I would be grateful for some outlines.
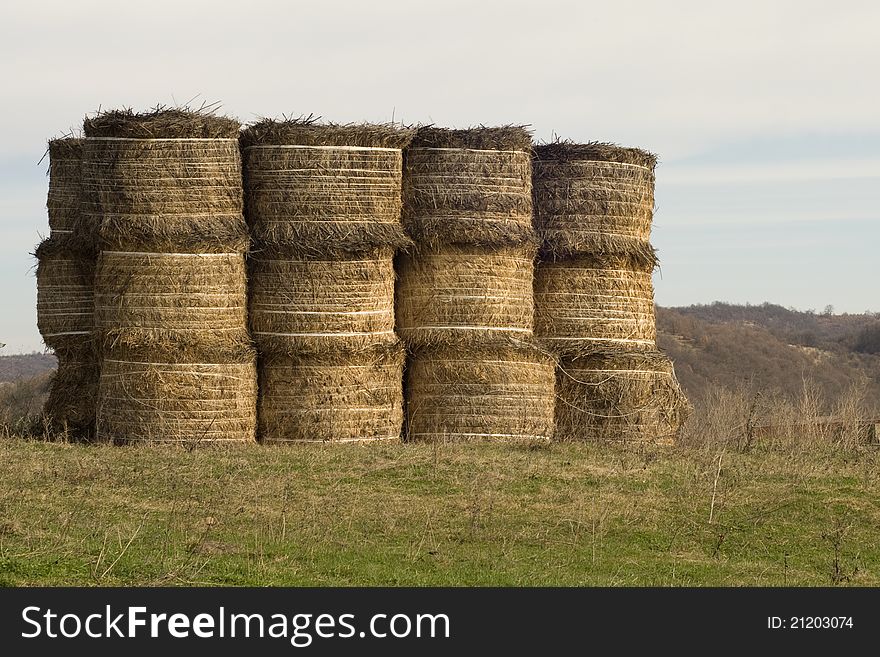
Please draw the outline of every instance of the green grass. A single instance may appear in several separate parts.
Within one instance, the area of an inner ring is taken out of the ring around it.
[[[644,585],[880,585],[880,456],[877,452],[804,454],[724,454],[718,478],[718,454],[683,449],[637,453],[591,445],[558,445],[545,449],[480,444],[451,446],[403,445],[269,448],[260,446],[196,449],[83,446],[12,439],[0,441],[0,585]]]

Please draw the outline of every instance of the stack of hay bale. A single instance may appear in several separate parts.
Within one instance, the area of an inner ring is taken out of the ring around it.
[[[394,331],[394,252],[409,243],[401,224],[402,152],[413,132],[394,125],[348,125],[322,124],[310,119],[262,120],[242,132],[247,215],[254,242],[249,268],[251,330],[260,355],[259,435],[263,442],[359,442],[400,439],[403,416],[402,374],[404,351]]]
[[[404,224],[417,245],[412,252],[399,257],[397,296],[397,329],[411,351],[406,382],[408,440],[452,441],[473,439],[547,441],[553,433],[554,383],[554,360],[533,343],[533,280],[536,239],[532,223],[530,134],[520,127],[455,130],[421,127],[404,156]]]
[[[535,276],[535,334],[560,357],[557,385],[557,435],[560,439],[671,443],[690,409],[675,378],[671,362],[656,349],[652,273],[657,261],[650,239],[654,200],[655,155],[640,150],[599,143],[579,144],[558,142],[535,147],[533,187],[536,225],[542,239],[542,255]]]
[[[95,399],[98,381],[98,362],[92,339],[96,248],[95,232],[83,219],[81,212],[81,168],[83,144],[82,139],[65,138],[49,141],[49,188],[47,204],[50,234],[37,248],[37,323],[46,345],[54,350],[59,363],[44,410],[52,427],[69,433],[78,438],[88,438],[93,434],[95,418]]]
[[[97,438],[117,442],[147,441],[188,443],[255,440],[256,380],[255,355],[247,332],[245,256],[249,243],[243,208],[237,121],[209,113],[161,109],[143,114],[121,111],[106,112],[84,122],[83,183],[84,215],[98,227],[100,250],[95,281],[95,322],[102,358],[97,413]]]

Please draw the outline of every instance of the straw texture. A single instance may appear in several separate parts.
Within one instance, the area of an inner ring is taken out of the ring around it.
[[[555,363],[548,355],[527,344],[508,345],[471,346],[466,350],[444,347],[416,350],[408,366],[406,387],[407,409],[406,439],[412,441],[458,441],[481,440],[504,441],[546,441],[552,437],[554,425],[554,379]]]
[[[540,262],[535,271],[535,335],[557,354],[571,356],[591,352],[613,350],[654,349],[656,334],[651,270],[637,260],[618,256],[577,256],[570,259],[554,262]]]
[[[255,440],[257,381],[253,353],[243,352],[234,357],[221,359],[216,362],[184,362],[174,353],[153,349],[140,352],[117,350],[106,354],[102,364],[98,397],[97,432],[99,440],[121,443],[140,442],[169,442],[193,445],[204,442],[249,442]]]
[[[318,124],[307,120],[279,121],[265,120],[245,130],[242,136],[244,150],[247,215],[257,247],[284,253],[319,257],[382,247],[399,248],[409,244],[401,223],[402,146],[409,142],[412,132],[393,125],[348,125]]]
[[[462,148],[411,146],[405,153],[403,192],[404,224],[409,234],[420,245],[437,246],[454,243],[489,246],[522,244],[536,240],[532,225],[531,158],[527,150],[505,151]]]
[[[612,352],[562,360],[558,371],[556,416],[557,438],[561,440],[584,441],[671,444],[690,413],[691,409],[674,375],[672,364],[662,353],[655,352]]]
[[[49,188],[47,200],[47,209],[51,236],[69,235],[81,229],[80,222],[81,169],[83,145],[83,139],[64,138],[50,141],[48,149],[49,157]]]
[[[394,331],[394,283],[393,252],[389,247],[355,254],[344,254],[332,259],[299,258],[262,252],[253,255],[250,260],[250,323],[252,334],[261,353],[275,355],[366,348],[374,344],[396,342]]]
[[[396,312],[398,333],[411,345],[424,346],[441,343],[452,344],[468,343],[505,336],[531,337],[533,326],[533,263],[535,248],[529,245],[488,249],[481,247],[448,245],[437,249],[422,248],[413,253],[399,256]]]
[[[95,426],[97,388],[99,375],[99,363],[91,342],[87,340],[68,338],[66,343],[56,343],[55,352],[58,362],[57,369],[51,381],[49,395],[45,403],[43,411],[51,427],[57,431],[61,431],[76,439],[89,440],[94,436]]]
[[[535,147],[533,182],[535,224],[541,237],[545,254],[551,258],[562,258],[578,254],[624,255],[640,259],[642,266],[656,266],[656,255],[649,242],[654,202],[654,172],[655,156],[640,150],[623,148],[608,144],[577,144],[556,143]]]
[[[100,255],[95,282],[95,321],[105,347],[119,346],[132,348],[154,346],[182,349],[200,347],[207,349],[214,345],[248,345],[246,306],[246,274],[244,256],[240,254],[170,254],[116,252],[105,251]]]
[[[70,337],[77,336],[80,341],[88,342],[94,327],[94,282],[95,262],[78,250],[67,246],[70,241],[68,235],[62,233],[50,236],[40,244],[35,253],[38,263],[36,272],[37,286],[37,325],[46,345],[53,348],[67,345]]]
[[[404,354],[400,345],[349,352],[343,351],[305,356],[269,359],[260,364],[260,437],[264,443],[294,442],[363,442],[399,440],[403,418],[402,378]]]

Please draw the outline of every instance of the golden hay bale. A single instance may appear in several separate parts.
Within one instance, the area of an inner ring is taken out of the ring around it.
[[[533,186],[535,224],[543,242],[543,250],[552,257],[566,257],[576,254],[601,254],[624,255],[637,258],[645,265],[652,267],[656,264],[656,255],[649,242],[654,202],[654,168],[657,157],[644,151],[600,143],[580,144],[559,142],[535,147]]]
[[[91,341],[69,338],[66,343],[58,343],[55,352],[58,362],[57,370],[51,381],[49,394],[43,409],[45,415],[51,427],[58,431],[63,431],[75,438],[87,440],[93,437],[95,428],[96,402],[99,373],[99,362]]]
[[[247,231],[242,212],[243,207],[240,157],[237,138],[239,124],[231,119],[209,116],[200,113],[161,109],[150,113],[110,112],[85,121],[84,128],[86,137],[83,153],[83,216],[98,225],[102,249],[125,251],[210,252],[246,251],[248,247]]]
[[[532,218],[530,134],[523,128],[517,127],[452,130],[429,127],[419,130],[404,156],[403,205],[404,224],[409,234],[420,244],[434,246],[456,243],[490,246],[520,244],[535,240]]]
[[[37,284],[37,325],[46,345],[50,347],[61,347],[67,345],[74,336],[81,342],[88,342],[94,327],[94,281],[95,265],[93,260],[78,250],[68,246],[69,236],[63,233],[48,238],[39,245],[35,253],[38,261],[36,274]]]
[[[265,119],[242,132],[248,221],[257,245],[290,254],[319,256],[384,247],[398,248],[409,244],[400,220],[401,206],[402,147],[409,142],[413,131],[394,125],[361,124],[357,125],[318,124],[311,119],[274,121]]]
[[[397,342],[394,332],[394,273],[392,248],[383,248],[357,254],[342,254],[332,259],[306,259],[263,252],[252,255],[249,266],[250,324],[254,339],[263,354],[279,355],[305,351],[312,352],[362,348],[379,343]]]
[[[539,262],[535,271],[535,337],[545,342],[557,354],[568,355],[612,349],[654,349],[656,332],[651,270],[638,262],[622,256],[577,256],[570,259],[554,262]]]
[[[260,375],[259,427],[260,440],[265,443],[296,442],[342,442],[399,440],[403,418],[402,378],[404,357],[403,349],[398,345],[384,345],[368,350],[271,359],[261,362]]]
[[[49,225],[52,235],[68,235],[82,229],[80,218],[81,188],[81,171],[83,140],[72,138],[50,140],[48,149],[49,159],[49,186],[47,202]]]
[[[465,343],[500,336],[530,337],[533,329],[533,262],[536,249],[530,245],[492,248],[448,245],[435,250],[427,248],[399,256],[396,312],[398,333],[410,344],[420,346],[442,343]]]
[[[691,408],[676,379],[671,361],[663,353],[655,352],[606,353],[561,360],[558,372],[556,416],[557,436],[560,440],[633,442],[640,443],[671,444],[690,413]]]
[[[417,350],[408,364],[406,379],[406,439],[410,441],[462,441],[478,439],[497,441],[547,441],[553,434],[555,361],[550,356],[530,345],[507,343],[461,350],[445,347]]]
[[[103,251],[99,258],[95,280],[95,323],[105,347],[117,346],[131,348],[150,346],[175,347],[181,349],[219,345],[248,345],[246,272],[244,255],[236,253],[223,254],[213,253],[181,254]]]
[[[247,350],[233,351],[219,355],[213,362],[181,362],[180,353],[153,348],[150,352],[118,350],[107,353],[102,360],[97,409],[97,440],[120,443],[149,442],[183,443],[190,446],[203,442],[250,442],[255,440],[257,384],[255,358],[253,352]]]

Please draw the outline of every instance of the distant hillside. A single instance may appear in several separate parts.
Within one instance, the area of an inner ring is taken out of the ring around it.
[[[0,382],[11,382],[34,377],[55,368],[57,363],[56,357],[50,354],[34,352],[29,354],[0,355]]]
[[[711,305],[676,308],[657,308],[658,344],[674,361],[677,375],[690,396],[697,400],[710,383],[733,386],[745,383],[760,389],[776,389],[794,398],[802,391],[804,378],[808,378],[817,383],[828,399],[835,399],[854,383],[864,382],[869,401],[880,410],[880,315],[871,313],[853,315],[794,311],[777,305],[743,306],[717,303]]]

